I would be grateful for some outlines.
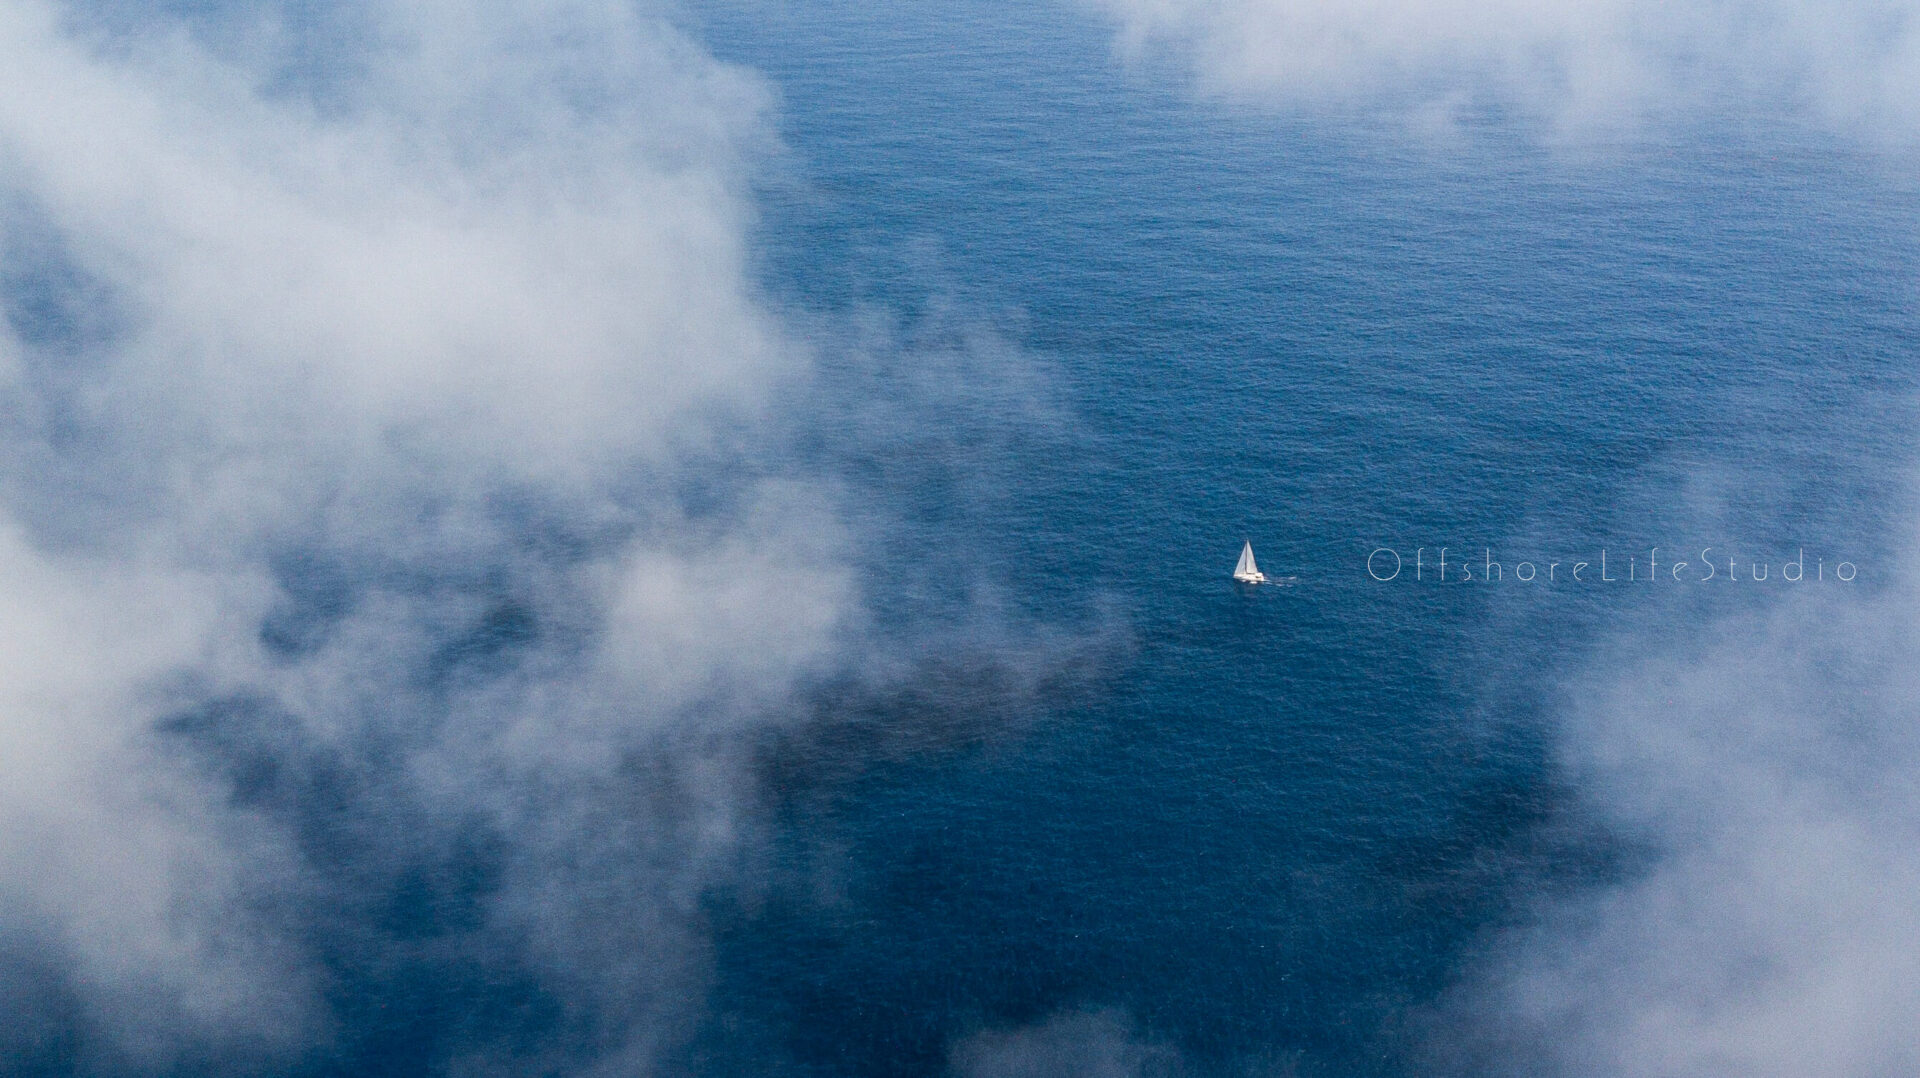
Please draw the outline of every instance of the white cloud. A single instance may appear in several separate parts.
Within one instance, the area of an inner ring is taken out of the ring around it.
[[[138,743],[152,681],[183,667],[217,670],[222,657],[211,653],[247,605],[222,583],[168,566],[55,555],[34,549],[9,527],[0,539],[0,757],[6,773],[0,788],[0,899],[16,932],[21,911],[56,923],[54,946],[76,959],[74,975],[128,1022],[115,1052],[147,1066],[164,1060],[144,1055],[142,1046],[165,1041],[170,1023],[198,1026],[244,1021],[266,1043],[299,1036],[306,1017],[298,1006],[302,977],[246,913],[232,878],[229,841],[245,837],[202,829],[208,805],[201,789],[139,780]],[[158,999],[137,987],[158,987]]]
[[[1655,859],[1617,885],[1549,906],[1536,926],[1509,938],[1504,956],[1464,999],[1491,1038],[1519,1048],[1506,1056],[1514,1072],[1580,1075],[1875,1076],[1910,1072],[1920,1061],[1920,1036],[1910,1020],[1920,1003],[1920,835],[1912,811],[1920,754],[1920,684],[1914,677],[1920,598],[1909,566],[1886,591],[1810,586],[1764,611],[1713,623],[1671,655],[1621,663],[1617,654],[1586,681],[1564,734],[1566,758],[1587,803],[1624,836],[1651,844]]]
[[[1392,104],[1416,118],[1469,103],[1494,104],[1566,129],[1630,127],[1648,120],[1699,119],[1731,114],[1805,115],[1877,138],[1908,139],[1917,133],[1910,103],[1920,91],[1920,8],[1907,2],[1770,0],[1748,3],[1588,0],[1544,3],[1395,0],[1343,3],[1326,0],[1096,0],[1121,25],[1123,45],[1132,53],[1170,47],[1192,65],[1202,85],[1216,92],[1290,104]]]
[[[755,299],[745,269],[748,170],[767,142],[764,89],[642,11],[592,0],[373,6],[334,59],[326,85],[290,83],[277,50],[307,32],[262,25],[223,42],[142,13],[136,35],[104,32],[89,11],[19,1],[0,6],[0,232],[8,325],[0,368],[0,749],[0,920],[50,955],[76,955],[65,986],[85,1007],[83,1052],[101,1067],[314,1049],[338,1027],[319,990],[415,954],[368,912],[476,841],[492,892],[461,933],[519,935],[500,951],[553,981],[580,1048],[643,1066],[700,975],[690,898],[738,839],[738,769],[709,746],[669,749],[671,731],[752,721],[833,655],[857,605],[828,491],[699,471],[807,362]],[[672,496],[674,482],[695,479],[726,491],[720,508],[690,517]],[[82,314],[112,327],[90,337],[69,325]]]

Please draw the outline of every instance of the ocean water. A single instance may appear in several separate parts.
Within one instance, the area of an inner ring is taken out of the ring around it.
[[[773,884],[714,904],[718,975],[689,1071],[871,1075],[940,1074],[956,1038],[1082,1011],[1114,1013],[1201,1069],[1357,1076],[1423,1073],[1419,1045],[1434,1008],[1544,896],[1574,894],[1629,876],[1645,851],[1590,818],[1555,766],[1555,714],[1610,640],[1681,646],[1716,614],[1765,600],[1764,585],[1519,584],[1514,563],[1639,558],[1658,545],[1663,566],[1706,547],[1747,560],[1849,559],[1872,588],[1906,492],[1916,331],[1910,185],[1830,135],[1762,124],[1650,130],[1610,145],[1563,146],[1498,115],[1471,118],[1452,137],[1426,141],[1371,113],[1293,113],[1201,98],[1168,73],[1117,62],[1105,27],[1064,5],[819,3],[708,8],[698,31],[715,53],[769,78],[788,155],[763,177],[758,276],[776,302],[815,315],[824,377],[935,397],[895,437],[828,460],[869,525],[866,568],[880,617],[931,653],[997,635],[1055,634],[1040,660],[1074,672],[1007,705],[993,733],[872,759],[782,800]],[[1440,546],[1454,561],[1502,561],[1502,582],[1410,580],[1416,547],[1430,575]],[[1225,576],[1244,537],[1288,587],[1238,589]],[[1365,570],[1378,547],[1406,557],[1406,576],[1382,583]]]

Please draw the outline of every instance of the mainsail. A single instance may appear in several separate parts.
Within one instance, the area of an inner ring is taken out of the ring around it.
[[[1249,540],[1245,545],[1234,572],[1235,577],[1247,577],[1257,575],[1258,571]]]

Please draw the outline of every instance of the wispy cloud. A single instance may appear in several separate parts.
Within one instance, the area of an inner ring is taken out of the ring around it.
[[[700,974],[697,898],[740,847],[745,780],[718,732],[771,715],[796,682],[831,664],[860,604],[829,492],[734,470],[734,442],[808,357],[755,298],[744,267],[750,169],[769,143],[762,85],[709,57],[664,21],[621,4],[555,0],[507,5],[364,5],[302,27],[298,8],[207,25],[137,10],[11,3],[0,9],[0,302],[7,316],[0,344],[0,760],[0,979],[22,1016],[0,1031],[0,1051],[31,1069],[37,1052],[98,1071],[312,1056],[350,1067],[361,1050],[483,1071],[596,1059],[641,1069],[682,1029]]]
[[[1753,613],[1725,618],[1653,649],[1637,638],[1624,640],[1576,690],[1564,737],[1565,758],[1590,807],[1652,857],[1619,884],[1543,907],[1538,925],[1509,937],[1500,959],[1462,995],[1454,1029],[1475,1029],[1475,1073],[1764,1075],[1905,1073],[1920,1062],[1920,1038],[1908,1018],[1920,1004],[1920,858],[1911,806],[1920,765],[1920,684],[1913,676],[1919,604],[1910,564],[1885,591],[1864,597],[1802,594]]]
[[[1191,1072],[1177,1050],[1136,1034],[1124,1015],[1113,1011],[1064,1012],[1028,1027],[977,1032],[957,1043],[951,1051],[951,1072],[958,1078],[1174,1078]]]
[[[1537,4],[1382,1],[1358,4],[1302,0],[1096,0],[1121,26],[1123,44],[1131,53],[1170,48],[1192,67],[1202,85],[1215,92],[1292,105],[1393,105],[1411,120],[1426,122],[1489,105],[1545,122],[1562,131],[1629,129],[1644,122],[1755,113],[1812,118],[1878,139],[1906,141],[1918,133],[1909,103],[1920,90],[1920,9],[1909,3],[1844,2],[1662,3],[1610,0]]]

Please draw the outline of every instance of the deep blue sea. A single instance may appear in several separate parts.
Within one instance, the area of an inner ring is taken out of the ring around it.
[[[1556,710],[1608,641],[1682,647],[1715,613],[1756,601],[1762,588],[1515,582],[1514,563],[1639,558],[1656,545],[1663,566],[1707,546],[1747,559],[1851,559],[1870,588],[1906,492],[1917,318],[1911,186],[1867,153],[1820,132],[1739,122],[1643,131],[1608,145],[1559,145],[1499,115],[1468,119],[1456,139],[1424,142],[1367,111],[1299,113],[1205,99],[1170,73],[1117,61],[1108,29],[1067,5],[812,2],[709,6],[695,24],[709,48],[771,81],[786,154],[762,174],[755,255],[767,296],[811,327],[827,384],[892,386],[894,436],[814,444],[859,522],[877,618],[934,661],[951,648],[956,674],[925,708],[993,711],[986,733],[954,715],[950,740],[886,750],[801,735],[771,753],[862,760],[779,793],[778,870],[769,889],[714,900],[718,977],[689,1071],[881,1076],[940,1073],[954,1037],[1110,1007],[1202,1069],[1234,1073],[1260,1059],[1302,1075],[1414,1075],[1423,1017],[1543,895],[1601,887],[1635,868],[1635,844],[1589,819],[1555,767]],[[1226,578],[1243,538],[1290,587],[1238,588]],[[1407,559],[1402,578],[1371,580],[1366,559],[1381,547]],[[1476,565],[1473,581],[1432,578],[1438,548]],[[1488,547],[1504,573],[1492,587],[1476,578]]]

